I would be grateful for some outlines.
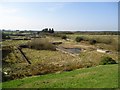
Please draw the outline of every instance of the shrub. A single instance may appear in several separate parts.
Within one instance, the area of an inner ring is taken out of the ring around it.
[[[111,64],[116,64],[116,61],[114,60],[110,57],[102,57],[101,62],[98,64],[102,65]]]
[[[0,73],[2,76],[2,82],[8,81],[12,79],[11,78],[10,76],[5,74],[5,73],[0,71]]]
[[[2,39],[10,39],[10,36],[7,34],[2,33]]]
[[[84,41],[83,37],[76,37],[75,41],[78,42],[82,41],[83,39]]]
[[[97,41],[93,39],[88,42],[93,45],[93,43],[94,45]]]
[[[13,47],[11,46],[2,46],[2,59],[3,59],[9,55],[13,50]]]
[[[21,48],[28,48],[29,46],[25,44],[22,44],[18,46]]]
[[[35,39],[30,42],[28,42],[28,47],[33,49],[42,50],[56,50],[56,48],[53,44],[49,42],[45,39],[38,38],[40,39]]]
[[[66,35],[62,35],[61,38],[63,39],[67,39],[67,36]]]

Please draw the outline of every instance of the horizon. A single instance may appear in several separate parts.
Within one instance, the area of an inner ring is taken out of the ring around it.
[[[0,29],[13,30],[41,30],[45,28],[54,28],[55,31],[97,31],[117,31],[118,29],[118,2],[56,2],[58,3],[52,2],[36,2],[32,3],[28,2],[20,2],[22,3],[14,2],[7,2],[5,3],[1,3],[0,6],[0,14],[1,20],[0,25]]]
[[[101,30],[103,31],[99,30],[53,30],[56,32],[118,32],[120,30]],[[42,31],[42,28],[41,30],[37,30],[33,29],[35,30],[29,30],[31,29],[26,30],[22,29],[24,30],[14,29],[15,30],[9,29],[0,29],[0,31],[4,31],[2,30],[7,31]]]

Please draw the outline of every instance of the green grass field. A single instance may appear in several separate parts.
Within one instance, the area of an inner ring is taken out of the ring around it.
[[[116,65],[102,65],[95,67],[79,69],[73,71],[60,73],[50,74],[39,76],[28,77],[26,78],[5,82],[2,84],[2,88],[117,88],[118,86],[118,64],[114,64]]]

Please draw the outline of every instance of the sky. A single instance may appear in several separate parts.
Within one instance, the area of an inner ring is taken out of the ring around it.
[[[41,30],[44,28],[54,28],[54,30],[59,31],[64,31],[62,30],[69,31],[98,31],[113,31],[118,30],[118,3],[116,2],[3,2],[1,3],[0,4],[0,29],[22,30]]]

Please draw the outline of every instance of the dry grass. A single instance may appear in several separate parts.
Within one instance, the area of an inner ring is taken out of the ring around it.
[[[56,47],[46,39],[44,38],[37,38],[39,39],[34,39],[29,42],[28,41],[28,46],[33,49],[42,50],[56,50]]]
[[[86,64],[87,64],[88,63],[94,65],[92,66],[97,65],[99,65],[99,63],[101,59],[103,56],[107,56],[112,58],[118,62],[118,58],[117,54],[111,54],[101,53],[94,51],[86,51],[88,52],[84,52],[80,54],[80,57],[83,63]],[[87,66],[88,65],[86,65],[86,66]]]
[[[10,66],[11,70],[12,68],[11,73],[12,79],[20,78],[22,77],[34,75],[38,75],[50,73],[62,71],[70,71],[78,68],[89,67],[98,65],[100,61],[102,56],[107,56],[111,57],[115,60],[118,60],[117,55],[118,54],[106,54],[95,52],[97,51],[93,49],[96,49],[100,44],[100,47],[104,45],[108,45],[106,44],[101,43],[98,45],[97,43],[96,46],[91,45],[81,42],[82,43],[77,43],[74,41],[67,41],[63,40],[62,39],[63,43],[61,46],[68,47],[82,47],[86,49],[86,51],[85,52],[81,52],[78,56],[72,56],[66,53],[63,53],[59,51],[41,50],[40,50],[25,48],[22,49],[25,54],[28,58],[32,64],[30,65],[29,66],[26,62],[18,62],[18,61],[21,61],[21,56],[19,52],[17,53],[16,54],[17,57],[16,58],[13,54],[7,57],[14,58],[14,60],[18,60],[17,61],[18,63],[14,62],[15,63]],[[21,43],[21,41],[14,41],[14,44],[13,41],[9,41],[8,43],[7,41],[5,42],[9,44],[8,45],[12,44],[13,45],[17,45]],[[61,39],[56,38],[51,39],[51,37],[47,37],[47,39],[52,40],[61,40]],[[46,41],[42,41],[42,43],[46,44]],[[37,43],[39,44],[36,39],[35,43]],[[24,40],[23,43],[25,43]],[[48,43],[47,46],[49,46]],[[18,51],[16,50],[15,50],[16,52]],[[10,67],[5,67],[8,68]],[[116,37],[115,38],[116,40]],[[107,46],[106,47],[107,49]]]
[[[18,64],[13,66],[12,69],[13,73],[11,75],[13,79],[20,78],[27,76],[36,75],[41,75],[45,74],[52,73],[60,71],[60,72],[63,71],[69,71],[80,68],[86,68],[98,65],[101,59],[101,57],[106,56],[112,57],[113,59],[118,60],[116,55],[114,54],[107,54],[99,53],[95,51],[93,51],[81,52],[79,56],[74,57],[66,53],[63,53],[59,51],[40,50],[36,50],[32,49],[24,48],[23,51],[28,58],[29,56],[29,60],[30,60],[32,64],[30,65],[24,63],[19,65]]]
[[[116,51],[120,51],[119,49],[120,43],[118,41],[118,35],[83,35],[76,34],[72,35],[69,35],[70,38],[75,41],[75,38],[79,36],[79,37],[83,37],[85,40],[96,40],[98,43],[94,46],[99,48],[100,47],[101,47],[105,49]],[[89,43],[86,44],[89,45]],[[73,43],[75,43],[74,41]],[[88,41],[86,41],[86,42],[87,42]]]
[[[63,61],[67,61],[66,62],[70,61],[74,59],[78,60],[78,57],[74,57],[66,53],[66,54],[59,51],[55,51],[43,50],[37,50],[25,48],[23,49],[22,49],[26,56],[30,58],[28,59],[33,63],[37,62],[35,63],[42,62],[48,63],[52,62],[59,63]]]
[[[2,44],[2,45],[13,46],[17,46],[21,44],[27,43],[27,42],[31,40],[26,40],[28,41],[24,40],[5,40],[7,41],[3,41]]]

